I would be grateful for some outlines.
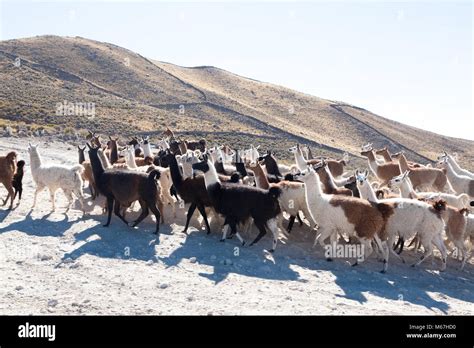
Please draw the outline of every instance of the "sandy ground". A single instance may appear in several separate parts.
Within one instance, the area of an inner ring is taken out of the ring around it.
[[[439,259],[433,264],[429,261],[420,268],[408,267],[419,255],[412,251],[405,252],[408,265],[392,259],[387,274],[378,273],[382,264],[373,257],[359,267],[351,267],[348,260],[325,261],[321,248],[311,249],[313,235],[306,226],[296,228],[289,238],[283,236],[273,256],[264,249],[271,246],[270,238],[266,237],[253,247],[241,247],[235,238],[224,243],[219,242],[220,234],[215,232],[210,235],[193,227],[188,236],[182,233],[185,209],[178,209],[178,218],[174,219],[170,210],[165,211],[166,222],[157,238],[153,233],[155,223],[150,216],[136,229],[127,226],[113,216],[110,228],[101,227],[105,220],[98,205],[93,206],[87,190],[88,213],[83,217],[76,204],[75,208],[66,213],[66,200],[61,191],[57,195],[57,210],[53,213],[47,190],[40,194],[36,209],[31,210],[34,188],[28,163],[27,139],[0,138],[0,155],[15,148],[19,153],[19,157],[27,161],[23,200],[13,211],[0,208],[0,314],[188,314],[195,315],[244,314],[467,314],[474,314],[474,267],[472,259],[462,272],[458,270],[460,263],[450,257],[446,272],[439,273]],[[74,164],[77,160],[77,151],[73,146],[57,143],[42,143],[40,149],[44,162]],[[6,190],[1,186],[0,196],[5,198]],[[137,211],[128,214],[129,220],[137,215]],[[256,236],[254,231],[248,238]]]

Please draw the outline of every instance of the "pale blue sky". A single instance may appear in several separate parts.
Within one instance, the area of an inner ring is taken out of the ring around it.
[[[319,1],[294,2],[286,1],[275,2],[221,1],[210,2],[118,1],[57,1],[53,2],[1,0],[0,35],[1,40],[48,34],[84,37],[113,43],[130,49],[150,58],[186,66],[213,65],[247,77],[278,84],[321,97],[348,102],[368,109],[380,115],[425,129],[452,136],[474,139],[473,92],[473,6],[471,1],[370,2],[341,1],[334,3]]]

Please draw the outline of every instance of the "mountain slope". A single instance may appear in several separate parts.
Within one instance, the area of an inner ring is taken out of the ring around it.
[[[343,103],[318,98],[282,87],[245,78],[214,67],[186,68],[167,63],[150,60],[126,49],[114,45],[76,37],[41,36],[32,38],[0,42],[0,77],[4,87],[0,91],[0,118],[14,121],[95,129],[103,133],[127,135],[138,133],[158,134],[167,124],[185,137],[205,137],[211,141],[226,142],[233,146],[244,146],[250,142],[262,144],[263,149],[275,149],[279,157],[286,158],[290,157],[286,149],[297,141],[310,144],[318,154],[340,156],[344,150],[357,157],[361,145],[371,140],[376,147],[388,145],[392,151],[405,150],[411,160],[426,162],[432,160],[444,149],[458,153],[464,165],[472,168],[474,156],[474,142],[442,136],[405,125],[375,115],[364,109]],[[86,117],[56,115],[55,105],[64,101],[95,103],[96,118],[92,119]],[[13,63],[18,56],[22,64],[17,68]],[[357,164],[364,162],[356,159]]]

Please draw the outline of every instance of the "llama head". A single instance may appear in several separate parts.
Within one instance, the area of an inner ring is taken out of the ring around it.
[[[392,157],[392,158],[397,159],[399,159],[403,156],[402,155],[404,156],[404,151],[402,150],[398,152],[393,154]]]
[[[13,151],[9,152],[6,156],[6,160],[11,163],[15,163],[16,162],[17,154],[15,151]]]
[[[293,154],[298,152],[299,148],[299,144],[296,144],[298,145],[289,148],[288,150],[290,153],[294,153]]]
[[[355,177],[356,185],[359,190],[360,191],[365,190],[367,186],[368,188],[370,185],[370,184],[368,180],[368,176],[369,174],[368,170],[360,171],[358,168],[355,173]]]
[[[308,168],[298,173],[293,175],[294,180],[296,180],[306,183],[310,182],[312,180],[319,180],[317,175],[316,174],[316,173],[312,168],[308,167]]]
[[[192,164],[192,166],[193,172],[198,171],[203,173],[207,173],[212,165],[212,163],[209,158],[206,154],[204,154],[202,160],[202,161]]]
[[[21,160],[17,162],[17,166],[19,170],[20,169],[24,167],[25,165],[25,161],[23,160]]]
[[[364,152],[372,151],[373,149],[373,145],[372,143],[368,143],[366,144],[361,147],[361,151]]]
[[[408,170],[403,173],[395,177],[394,177],[389,181],[388,186],[393,189],[400,189],[400,188],[404,181],[408,180],[409,179],[408,176],[410,172],[409,170]]]
[[[27,149],[30,154],[32,153],[36,153],[38,152],[37,149],[38,148],[39,144],[34,145],[29,142],[28,144],[28,148]]]

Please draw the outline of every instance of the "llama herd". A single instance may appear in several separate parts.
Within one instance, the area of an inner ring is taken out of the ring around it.
[[[326,249],[341,244],[360,244],[364,251],[363,258],[355,263],[361,262],[374,252],[383,263],[382,273],[388,269],[389,254],[404,263],[402,254],[406,242],[411,241],[416,253],[422,246],[424,253],[414,266],[420,264],[430,256],[434,258],[434,248],[438,249],[441,259],[441,270],[445,270],[450,248],[454,258],[461,258],[461,270],[469,258],[474,240],[474,216],[471,212],[474,201],[474,174],[460,167],[455,156],[445,152],[439,156],[435,164],[425,165],[408,160],[403,152],[391,154],[387,148],[374,149],[371,143],[362,146],[360,154],[367,158],[369,170],[345,171],[349,159],[346,153],[341,159],[314,157],[309,147],[299,144],[287,150],[294,156],[294,165],[280,164],[270,150],[261,155],[258,148],[251,145],[246,149],[237,151],[227,146],[208,147],[205,140],[193,141],[179,140],[168,127],[153,147],[149,138],[133,138],[125,144],[120,144],[118,138],[108,137],[106,144],[96,133],[88,132],[86,146],[78,148],[78,164],[71,166],[43,163],[38,145],[28,145],[30,171],[36,187],[33,202],[35,208],[38,193],[48,187],[53,211],[55,208],[55,193],[61,188],[69,202],[69,210],[76,196],[84,212],[85,201],[83,187],[87,181],[90,192],[90,202],[94,203],[99,195],[106,198],[101,210],[107,214],[106,227],[111,223],[112,213],[128,225],[127,212],[138,202],[142,211],[131,226],[136,226],[151,213],[155,216],[156,224],[155,233],[159,232],[160,224],[165,223],[164,207],[169,206],[175,219],[177,205],[188,208],[183,232],[187,233],[193,215],[200,214],[207,233],[211,233],[211,221],[222,227],[222,241],[236,236],[242,245],[246,243],[241,234],[251,234],[254,226],[258,232],[250,245],[256,244],[268,231],[272,236],[272,253],[275,249],[282,231],[289,239],[295,220],[315,237],[314,242]],[[12,209],[17,195],[21,199],[25,161],[17,159],[16,151],[0,157],[0,180],[9,193],[3,205],[9,201]]]

